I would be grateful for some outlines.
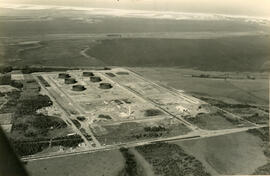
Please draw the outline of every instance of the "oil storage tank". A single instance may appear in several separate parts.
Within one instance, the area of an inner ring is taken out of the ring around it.
[[[92,72],[83,72],[83,76],[86,77],[94,76],[94,73]]]
[[[93,76],[94,77],[90,77],[90,81],[93,82],[101,82],[103,80],[99,77]]]
[[[75,84],[77,81],[76,82],[75,78],[65,78],[65,84]]]
[[[73,87],[72,85],[72,90],[75,91],[83,91],[87,89],[82,85],[74,85]]]
[[[100,83],[100,84],[99,88],[104,89],[109,89],[113,87],[110,83]]]
[[[70,75],[66,73],[59,73],[58,76],[58,78],[63,79],[70,78]]]

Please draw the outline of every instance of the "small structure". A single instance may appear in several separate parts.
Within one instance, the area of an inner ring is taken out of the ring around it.
[[[70,78],[70,75],[66,73],[59,73],[58,76],[58,78],[63,79]]]
[[[11,74],[11,80],[15,80],[19,81],[24,80],[24,75],[20,72],[22,71],[15,70],[17,71],[12,71]]]
[[[74,85],[73,87],[72,85],[72,90],[75,91],[83,91],[87,89],[82,85]]]
[[[110,72],[107,72],[106,74],[111,77],[115,77],[116,75]]]
[[[100,84],[99,88],[104,89],[109,89],[113,87],[110,83],[100,83]]]
[[[90,77],[90,81],[95,82],[101,82],[103,80],[99,77],[93,76],[94,77]]]
[[[83,76],[86,77],[94,76],[93,72],[83,72]]]
[[[188,109],[182,106],[178,105],[177,107],[176,105],[176,109],[181,112],[188,112]]]
[[[116,73],[118,75],[129,75],[129,73],[127,72],[121,71]]]
[[[65,78],[65,84],[75,84],[77,81],[73,78]]]

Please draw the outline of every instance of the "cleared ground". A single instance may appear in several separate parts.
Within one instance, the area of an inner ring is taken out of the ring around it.
[[[101,152],[98,152],[90,154],[78,155],[70,157],[64,157],[45,160],[41,160],[27,163],[26,167],[29,172],[31,176],[50,176],[54,175],[63,176],[71,175],[82,176],[117,176],[123,170],[125,165],[123,157],[119,151],[105,151]]]

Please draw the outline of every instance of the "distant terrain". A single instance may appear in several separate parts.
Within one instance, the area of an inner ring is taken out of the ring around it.
[[[244,37],[240,37],[212,39],[196,39],[192,40],[186,39],[127,39],[105,40],[91,48],[88,52],[88,54],[101,60],[110,65],[133,66],[179,66],[185,68],[193,68],[201,70],[228,71],[261,71],[265,69],[270,58],[270,44],[269,46],[270,36],[246,36]]]

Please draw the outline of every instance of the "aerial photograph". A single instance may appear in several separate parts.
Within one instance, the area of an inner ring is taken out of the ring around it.
[[[270,175],[269,108],[270,36],[270,0],[84,0],[0,0],[0,176],[204,176],[227,175]]]

